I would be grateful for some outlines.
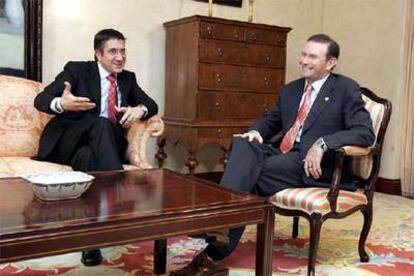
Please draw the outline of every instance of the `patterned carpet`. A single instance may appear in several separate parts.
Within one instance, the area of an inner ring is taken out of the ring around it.
[[[370,258],[370,263],[360,263],[357,248],[359,233],[362,223],[362,216],[358,213],[343,220],[328,220],[323,224],[316,269],[318,275],[399,275],[414,275],[414,201],[406,198],[377,193],[374,202],[374,219],[367,243],[367,247]],[[63,275],[115,275],[152,275],[152,242],[144,242],[135,244],[102,249],[105,260],[101,266],[89,268],[85,267],[80,263],[80,253],[75,253],[0,265],[0,275],[26,276]],[[301,219],[299,238],[295,240],[290,238],[292,219],[284,217],[276,216],[276,224],[273,257],[273,275],[306,275],[307,267],[308,242],[307,238],[309,229],[307,222]],[[255,227],[248,227],[236,251],[228,260],[228,264],[231,268],[230,276],[247,276],[254,275],[255,235]],[[184,237],[177,237],[169,240],[168,253],[168,270],[170,271],[183,266],[190,261],[195,253],[203,249],[205,245],[203,241]]]

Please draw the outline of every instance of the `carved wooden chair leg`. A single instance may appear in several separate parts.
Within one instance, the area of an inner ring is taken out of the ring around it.
[[[309,251],[308,262],[308,275],[315,275],[315,269],[317,253],[318,248],[319,244],[320,236],[322,221],[322,215],[320,214],[313,214],[311,215],[310,224]]]
[[[154,243],[154,273],[157,275],[164,274],[166,273],[167,247],[167,239],[161,239],[159,240],[155,240]]]
[[[299,221],[299,217],[295,217],[297,216],[293,217],[292,235],[292,238],[295,239],[298,237]]]
[[[361,262],[367,262],[369,261],[369,257],[365,250],[365,243],[372,224],[372,204],[368,204],[365,209],[361,209],[361,213],[362,213],[364,218],[363,227],[361,231],[359,243],[358,248],[359,253]]]

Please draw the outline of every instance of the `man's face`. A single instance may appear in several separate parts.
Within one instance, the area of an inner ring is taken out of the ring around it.
[[[308,41],[305,45],[301,53],[301,57],[299,63],[301,70],[301,75],[311,82],[319,80],[323,78],[334,68],[337,63],[337,59],[333,58],[327,59],[328,44],[321,43],[310,41]]]
[[[112,74],[112,73],[116,74],[121,73],[124,68],[126,60],[125,44],[124,40],[115,39],[111,39],[106,41],[104,45],[103,50],[96,50],[95,53],[97,60],[101,63],[102,67]]]

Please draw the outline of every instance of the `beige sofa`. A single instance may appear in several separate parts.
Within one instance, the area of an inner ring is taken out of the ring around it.
[[[43,89],[41,83],[21,78],[6,76],[0,74],[0,177],[12,177],[23,173],[36,172],[61,171],[70,171],[71,167],[54,163],[32,160],[31,157],[36,156],[38,149],[39,139],[45,125],[51,117],[36,110],[33,106],[34,97]],[[127,136],[129,143],[127,151],[127,157],[130,162],[130,165],[124,165],[124,169],[143,169],[151,167],[146,158],[146,145],[149,138],[161,135],[165,126],[159,117],[155,116],[147,121],[134,124],[130,129]]]

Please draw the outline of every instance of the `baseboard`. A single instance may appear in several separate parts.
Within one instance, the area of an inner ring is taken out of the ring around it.
[[[375,186],[377,192],[381,192],[389,194],[397,195],[401,195],[402,193],[401,184],[401,180],[399,179],[390,179],[379,177],[378,178]]]

